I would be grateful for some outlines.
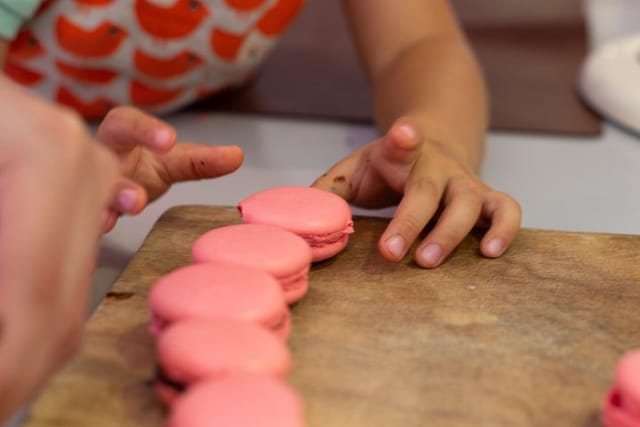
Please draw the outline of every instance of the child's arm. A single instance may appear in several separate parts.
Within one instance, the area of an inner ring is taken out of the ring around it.
[[[379,207],[399,202],[395,215],[378,243],[381,253],[390,260],[400,260],[429,221],[440,212],[437,223],[417,248],[415,258],[419,265],[430,268],[439,265],[475,225],[490,225],[481,243],[481,252],[488,257],[499,257],[513,240],[519,228],[521,215],[519,205],[510,196],[492,190],[473,173],[481,161],[487,124],[487,94],[479,68],[446,0],[345,0],[345,5],[370,83],[374,92],[376,120],[384,136],[359,150],[336,165],[313,185],[333,190],[354,204],[366,207]]]

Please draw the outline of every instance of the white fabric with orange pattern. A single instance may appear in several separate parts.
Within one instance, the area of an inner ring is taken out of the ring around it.
[[[254,74],[256,69],[303,5],[302,0],[47,0],[37,14],[20,33],[10,48],[5,71],[10,77],[45,97],[70,106],[89,118],[100,118],[114,105],[134,105],[156,113],[171,111],[212,93],[242,84]]]

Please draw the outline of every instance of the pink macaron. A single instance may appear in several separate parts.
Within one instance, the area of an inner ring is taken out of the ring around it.
[[[210,427],[214,426],[227,427],[302,427],[304,423],[302,400],[294,390],[283,381],[267,375],[245,374],[233,374],[216,381],[205,381],[195,385],[175,401],[169,414],[168,427]]]
[[[267,328],[283,339],[287,337],[291,328],[290,313],[279,283],[271,274],[259,269],[224,263],[207,263],[190,265],[176,270],[160,278],[152,287],[148,300],[151,313],[150,332],[156,335],[173,322],[192,318],[230,318],[253,322]]]
[[[244,223],[253,223],[274,225],[295,233],[304,238],[311,247],[314,262],[324,260],[332,257],[344,249],[348,243],[349,235],[354,232],[351,210],[347,202],[335,194],[319,189],[308,187],[280,187],[259,192],[247,197],[238,204],[238,209]]]
[[[276,226],[260,224],[237,224],[216,228],[206,233],[196,240],[192,248],[192,259],[194,263],[211,262],[225,262],[259,268],[264,270],[271,274],[280,282],[286,301],[290,304],[299,300],[304,296],[308,288],[308,275],[312,259],[311,249],[304,239],[293,233]]]
[[[161,333],[156,342],[157,372],[156,391],[161,400],[167,405],[171,405],[175,398],[191,385],[206,379],[218,379],[233,373],[242,372],[272,375],[277,378],[285,378],[291,367],[291,359],[289,351],[285,344],[273,334],[261,327],[249,322],[221,318],[208,320],[194,319],[176,322]]]
[[[627,352],[618,363],[615,372],[615,382],[613,386],[609,391],[605,399],[602,415],[602,422],[607,427],[640,427],[640,349]]]

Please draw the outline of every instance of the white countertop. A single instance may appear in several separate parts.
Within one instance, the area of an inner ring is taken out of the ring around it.
[[[523,206],[523,227],[592,232],[640,234],[640,138],[606,123],[603,135],[593,138],[491,132],[488,136],[488,147],[481,175],[488,184],[515,197]],[[217,114],[190,114],[182,113],[168,119],[178,130],[179,139],[214,144],[238,144],[245,152],[245,164],[233,175],[213,180],[176,185],[161,199],[150,206],[140,216],[121,219],[115,229],[104,238],[98,269],[94,282],[93,307],[97,304],[133,255],[159,215],[171,206],[186,204],[234,205],[243,197],[261,189],[284,185],[308,185],[336,161],[376,136],[370,127],[317,121],[284,120],[264,117]],[[640,3],[636,0],[584,0],[594,46],[611,38],[640,30]],[[375,213],[388,216],[391,210]]]

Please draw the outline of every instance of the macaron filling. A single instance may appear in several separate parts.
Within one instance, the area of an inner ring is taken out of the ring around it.
[[[265,327],[272,331],[277,335],[283,337],[287,337],[291,328],[291,322],[290,313],[287,309],[283,314],[267,324],[265,324]]]
[[[187,387],[187,385],[179,381],[172,379],[167,373],[160,365],[156,365],[156,372],[155,377],[157,382],[166,387],[179,394],[185,391]]]
[[[149,330],[152,335],[156,336],[160,334],[169,324],[169,322],[159,316],[154,312],[152,312],[150,321]]]
[[[277,317],[272,321],[265,322],[264,327],[270,330],[280,336],[285,337],[288,335],[290,328],[290,312],[287,310]],[[153,336],[157,336],[170,325],[170,322],[162,318],[155,313],[152,313],[150,323],[149,329]]]
[[[337,232],[318,234],[300,233],[299,235],[307,241],[307,242],[312,248],[319,247],[341,243],[344,243],[348,238],[348,236],[354,232],[353,222],[349,222],[346,227],[342,230]]]
[[[605,409],[602,415],[602,420],[605,427],[640,427],[640,417],[633,416],[624,406],[620,390],[614,387],[608,392],[605,402]]]
[[[308,274],[310,269],[308,265],[302,270],[289,275],[276,277],[279,281],[284,292],[288,292],[299,288],[305,285],[308,281]]]

